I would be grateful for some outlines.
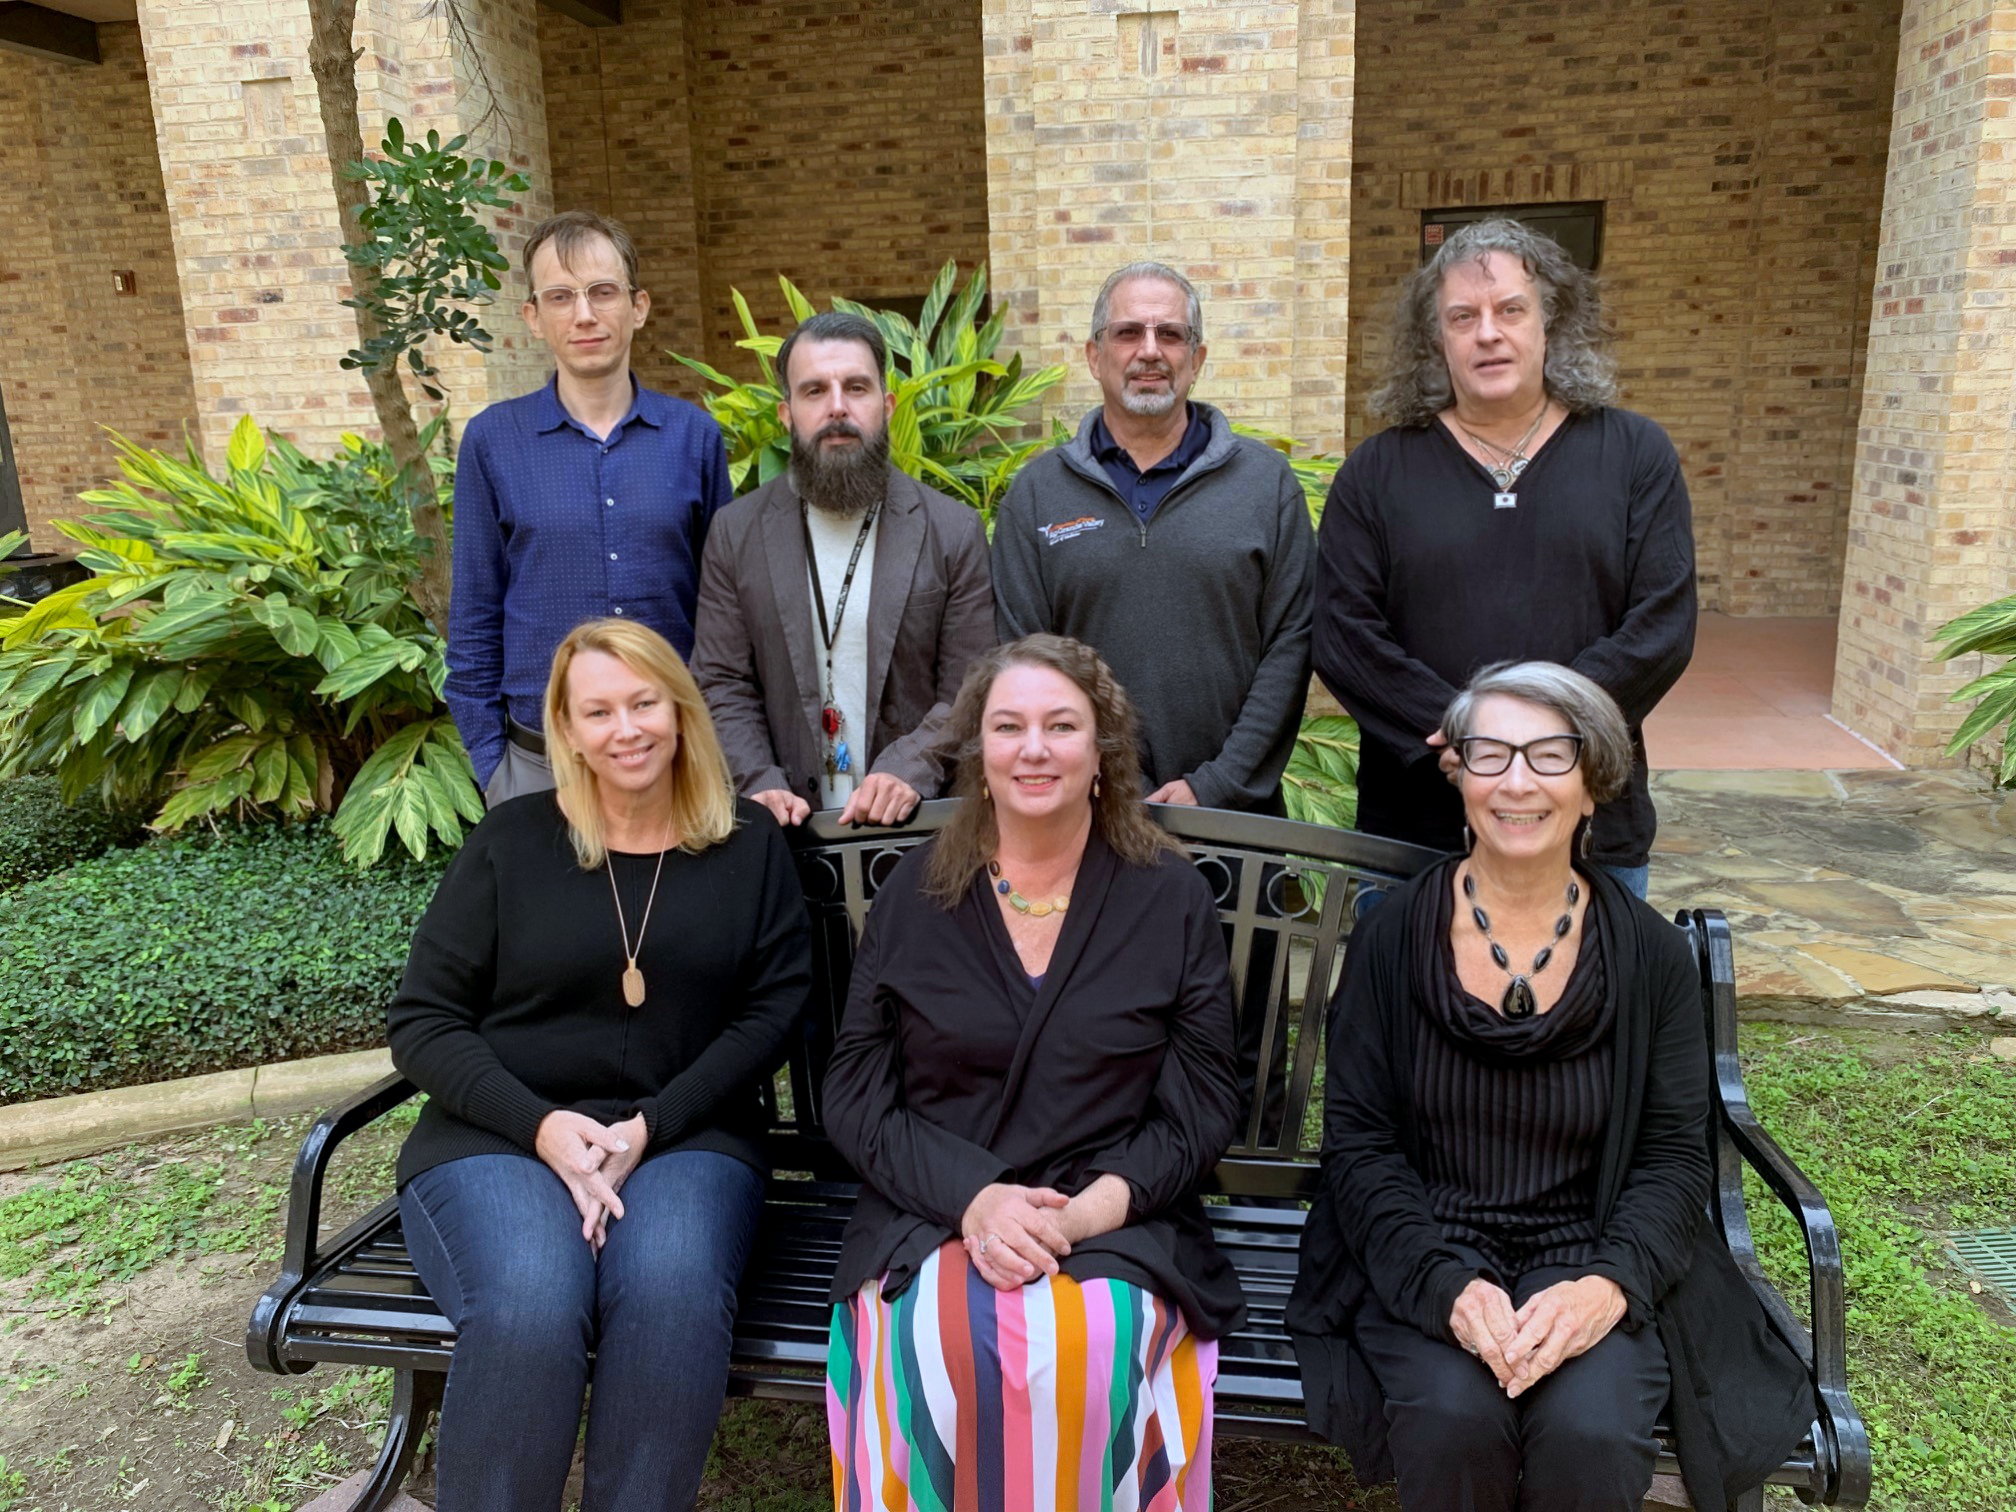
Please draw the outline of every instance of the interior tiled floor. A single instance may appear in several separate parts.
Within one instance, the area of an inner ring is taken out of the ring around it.
[[[1837,622],[1832,618],[1734,618],[1716,613],[1701,615],[1694,656],[1687,672],[1645,723],[1649,759],[1653,769],[1718,770],[1891,768],[1895,762],[1829,719]]]

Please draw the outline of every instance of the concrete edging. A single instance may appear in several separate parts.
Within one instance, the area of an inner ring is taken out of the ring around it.
[[[193,1131],[243,1119],[317,1111],[393,1072],[388,1050],[382,1049],[310,1058],[150,1084],[29,1102],[0,1108],[0,1171],[12,1171],[115,1149],[134,1141]]]

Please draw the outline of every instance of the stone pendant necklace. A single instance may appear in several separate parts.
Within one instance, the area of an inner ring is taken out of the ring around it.
[[[1489,944],[1492,959],[1511,978],[1499,1007],[1508,1020],[1520,1021],[1532,1017],[1537,1010],[1537,999],[1530,981],[1552,961],[1556,943],[1568,934],[1573,926],[1573,910],[1579,900],[1579,885],[1571,879],[1566,892],[1567,910],[1555,923],[1552,942],[1541,948],[1525,974],[1513,973],[1507,951],[1492,938],[1490,921],[1484,909],[1477,903],[1474,876],[1466,871],[1462,881],[1463,892],[1470,905],[1472,917]]]
[[[648,923],[662,871],[665,849],[669,848],[670,834],[668,829],[666,848],[661,848],[637,937],[634,945],[628,931],[621,898],[614,874],[612,857],[605,851],[605,861],[619,922],[626,964],[621,979],[622,991],[626,1003],[633,1008],[641,1006],[646,998],[645,980],[637,964],[637,959],[648,930]]]
[[[998,859],[988,861],[987,870],[995,889],[1017,913],[1038,918],[1047,917],[1053,913],[1064,913],[1069,909],[1069,893],[1057,895],[1051,902],[1033,901],[1021,895],[1003,875]]]

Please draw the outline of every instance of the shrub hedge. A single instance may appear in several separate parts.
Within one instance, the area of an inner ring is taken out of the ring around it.
[[[383,1043],[385,1006],[399,979],[410,937],[445,862],[416,863],[402,858],[365,873],[345,864],[326,824],[254,827],[155,842],[135,850],[112,852],[15,889],[0,912],[0,1103],[149,1082]]]
[[[72,806],[63,805],[55,777],[31,776],[0,783],[0,892],[99,855],[115,846],[132,843],[145,832],[140,818],[110,812],[93,797]]]

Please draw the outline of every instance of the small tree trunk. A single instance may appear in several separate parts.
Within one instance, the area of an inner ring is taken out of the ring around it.
[[[318,97],[341,228],[346,242],[361,242],[365,237],[358,217],[370,199],[365,182],[346,173],[347,165],[362,161],[365,153],[358,110],[353,32],[357,0],[308,0],[312,29],[309,57]],[[415,602],[437,630],[446,635],[452,570],[445,525],[436,497],[432,473],[420,446],[419,432],[397,368],[389,362],[364,374],[388,448],[405,485],[412,490],[414,526],[426,548],[422,575],[408,587]],[[376,271],[351,264],[352,285],[361,295],[375,291]],[[361,347],[377,335],[377,323],[366,309],[355,310]]]

